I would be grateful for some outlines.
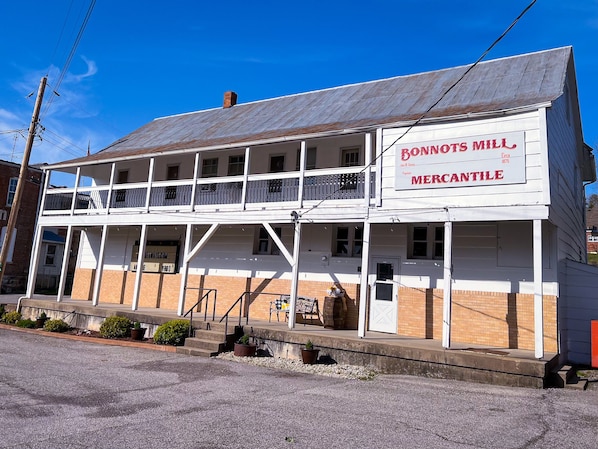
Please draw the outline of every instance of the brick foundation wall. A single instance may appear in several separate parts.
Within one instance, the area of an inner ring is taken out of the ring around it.
[[[451,341],[458,343],[468,343],[516,349],[534,350],[534,338],[533,295],[467,291],[453,291]],[[403,288],[399,290],[398,313],[398,335],[441,340],[442,336],[443,290],[433,289]],[[217,300],[216,315],[222,316],[244,291],[265,293],[286,294],[290,292],[291,280],[190,275],[188,279],[185,306],[185,312],[196,302],[200,295],[198,288],[212,288],[217,290]],[[181,275],[145,273],[142,278],[139,306],[172,310],[177,310]],[[100,295],[100,302],[132,304],[135,278],[135,273],[104,270]],[[544,296],[544,344],[546,352],[557,352],[557,331],[556,296]],[[359,305],[359,284],[344,284],[346,309],[345,329],[357,329]],[[79,269],[75,272],[72,299],[91,299],[93,285],[94,269]],[[299,281],[298,295],[317,298],[321,321],[326,291],[332,283]],[[268,321],[270,301],[275,300],[275,296],[254,294],[250,299],[250,318]],[[213,304],[210,297],[209,314]]]

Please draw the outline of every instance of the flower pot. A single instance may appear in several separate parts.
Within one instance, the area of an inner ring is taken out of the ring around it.
[[[246,345],[238,343],[234,343],[234,355],[239,357],[254,356],[256,352],[257,346],[252,344]]]
[[[144,337],[146,330],[146,328],[131,328],[131,338],[134,340],[142,340]]]
[[[303,363],[306,364],[316,364],[320,349],[302,349],[301,351]]]
[[[47,319],[48,318],[37,318],[36,321],[35,327],[38,328],[43,328],[45,323]]]

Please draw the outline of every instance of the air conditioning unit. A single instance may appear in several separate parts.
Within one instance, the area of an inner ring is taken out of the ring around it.
[[[161,272],[164,273],[174,273],[175,271],[175,264],[173,263],[163,263],[161,267]]]

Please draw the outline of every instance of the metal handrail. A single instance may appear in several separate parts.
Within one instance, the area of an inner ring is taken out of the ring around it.
[[[229,316],[235,307],[239,304],[239,312],[238,325],[241,326],[242,319],[243,305],[243,298],[249,295],[254,295],[252,294],[261,295],[268,295],[281,297],[281,293],[273,293],[254,291],[244,291],[239,297],[229,308],[226,312],[222,317],[219,322],[225,321],[225,333],[228,334],[228,324]],[[246,324],[248,324],[249,320],[249,307],[247,307]]]
[[[212,321],[216,320],[215,319],[216,304],[217,294],[217,289],[209,288],[199,288],[187,287],[186,290],[208,291],[182,316],[185,317],[190,314],[189,336],[192,336],[193,329],[192,325],[193,315],[193,311],[196,307],[199,308],[203,300],[206,299],[206,302],[204,310],[204,321],[207,321],[207,313],[209,305],[209,295],[214,291],[214,297],[212,315]]]

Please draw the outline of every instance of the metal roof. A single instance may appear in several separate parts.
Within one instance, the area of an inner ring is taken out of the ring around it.
[[[469,66],[453,68],[350,85],[236,105],[230,108],[217,108],[156,119],[95,154],[66,162],[82,164],[103,160],[190,149],[243,146],[255,142],[280,140],[314,134],[342,132],[349,129],[364,129],[417,120],[465,73]],[[572,47],[564,47],[544,51],[482,62],[467,74],[425,118],[436,119],[482,113],[489,113],[527,107],[553,101],[563,93],[568,64],[572,56]]]

